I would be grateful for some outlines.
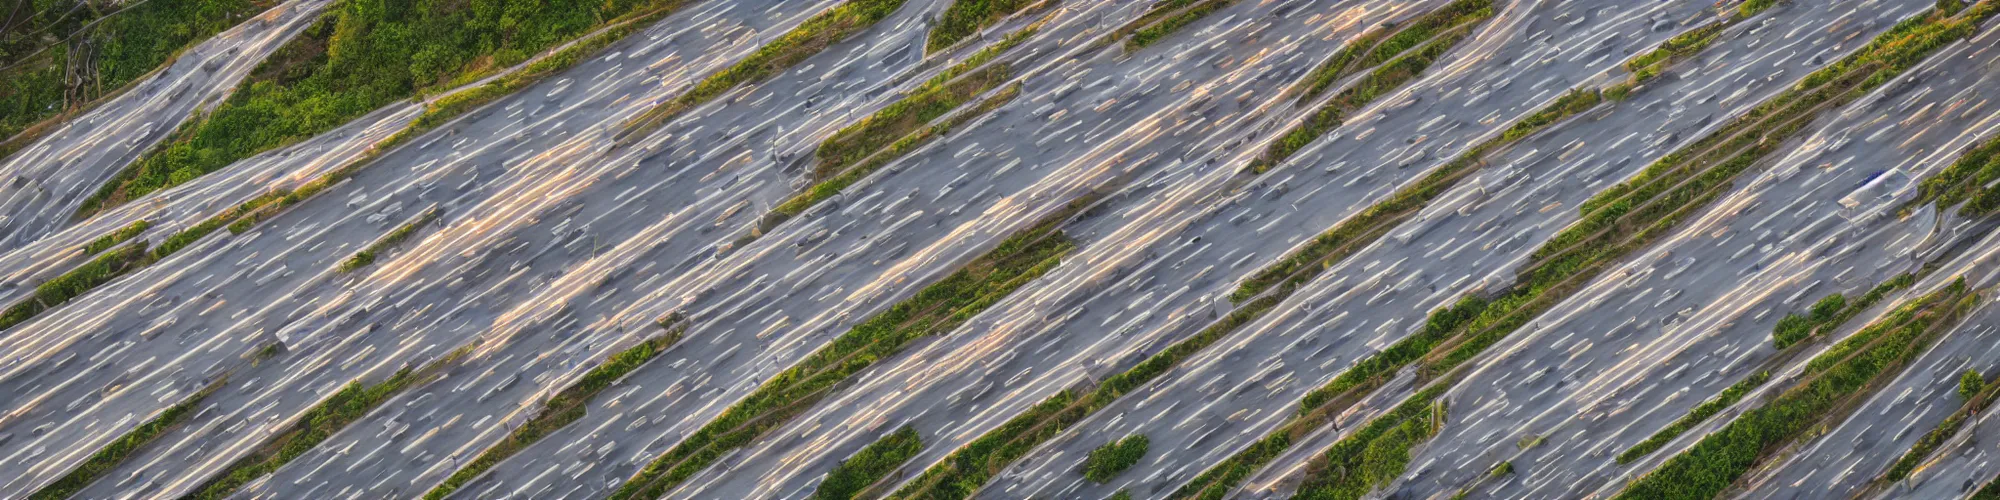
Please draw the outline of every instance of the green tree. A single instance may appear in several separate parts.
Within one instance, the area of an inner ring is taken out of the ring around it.
[[[1976,370],[1968,369],[1961,375],[1959,386],[1959,394],[1965,399],[1970,400],[1974,398],[1984,387],[1985,382],[1983,378]]]

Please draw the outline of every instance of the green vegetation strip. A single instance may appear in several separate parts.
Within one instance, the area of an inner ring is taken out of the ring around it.
[[[1307,478],[1293,498],[1302,499],[1359,499],[1372,490],[1395,480],[1409,464],[1411,448],[1434,437],[1446,418],[1446,403],[1440,398],[1446,386],[1436,385],[1420,392],[1352,434],[1336,442],[1326,453],[1310,464],[1306,472]]]
[[[395,230],[385,235],[342,262],[337,269],[341,272],[350,272],[374,263],[378,254],[401,243],[422,227],[437,219],[441,211],[437,207],[433,206],[414,219],[400,226]]]
[[[1980,297],[1960,278],[1944,288],[1912,301],[1855,335],[1862,343],[1851,349],[1831,349],[1812,360],[1805,378],[1757,409],[1751,410],[1637,480],[1615,498],[1624,499],[1650,499],[1713,498],[1730,487],[1733,482],[1779,450],[1826,421],[1834,419],[1875,390],[1919,355],[1940,331],[1955,323]]]
[[[260,65],[229,99],[203,118],[188,123],[162,145],[114,177],[84,204],[79,215],[90,215],[154,191],[178,185],[242,159],[323,133],[386,105],[420,95],[469,83],[520,63],[539,52],[633,14],[652,11],[684,0],[500,0],[485,2],[337,2],[323,18]]]
[[[445,367],[470,350],[462,349],[449,354],[421,370],[403,369],[385,380],[373,385],[364,385],[359,381],[352,382],[303,414],[291,428],[230,465],[215,477],[205,482],[193,492],[183,496],[180,500],[219,500],[229,497],[241,487],[262,476],[272,473],[336,433],[406,388],[435,380]]]
[[[955,0],[946,10],[942,18],[932,29],[927,38],[926,53],[935,52],[951,46],[982,29],[997,23],[1039,1],[1040,0]]]
[[[1125,41],[1125,49],[1129,52],[1140,50],[1167,37],[1180,29],[1230,5],[1234,4],[1237,0],[1207,0],[1202,3],[1185,8],[1174,14],[1137,30]],[[1172,3],[1184,3],[1186,2],[1170,1],[1161,3],[1162,6]],[[1149,12],[1142,20],[1153,15]]]
[[[1534,253],[1539,261],[1510,290],[1493,299],[1473,295],[1433,312],[1421,331],[1362,361],[1305,397],[1294,421],[1198,477],[1175,496],[1219,498],[1294,442],[1330,420],[1331,411],[1357,400],[1406,365],[1424,359],[1420,379],[1440,378],[1581,287],[1619,257],[1642,248],[1719,195],[1735,177],[1805,126],[1818,112],[1855,99],[1887,81],[1947,43],[1963,37],[1991,11],[1990,7],[1961,17],[1925,16],[1893,28],[1862,50],[1821,71],[1710,136],[1660,160],[1635,179],[1598,195],[1585,205],[1586,219],[1568,228]],[[1309,279],[1333,261],[1316,257],[1321,248],[1343,248],[1348,240],[1340,236],[1367,233],[1347,222],[1246,282],[1234,297],[1252,297],[1281,282],[1293,287]],[[1634,73],[1634,77],[1605,90],[1573,92],[1511,127],[1496,142],[1500,144],[1533,134],[1536,130],[1588,109],[1607,98],[1619,98],[1651,76]],[[1490,148],[1484,143],[1454,163],[1472,164]],[[1684,47],[1665,59],[1675,60],[1693,55]],[[1348,222],[1364,221],[1383,204]],[[1390,203],[1406,198],[1426,198],[1398,193]],[[1447,165],[1442,172],[1463,168]],[[1667,179],[1685,182],[1665,185]]]
[[[1961,207],[1961,214],[1970,217],[1977,217],[1989,214],[2000,208],[2000,137],[1996,137],[1970,149],[1949,167],[1920,183],[1919,194],[1906,208],[1933,203],[1942,209]]]
[[[1725,389],[1722,393],[1692,408],[1689,413],[1617,456],[1614,460],[1621,465],[1628,464],[1663,447],[1677,437],[1738,402],[1744,396],[1770,379],[1771,373],[1766,370],[1757,372]]]
[[[749,445],[753,440],[810,408],[815,402],[832,392],[836,385],[882,359],[894,355],[921,338],[948,331],[1055,266],[1074,246],[1058,226],[1088,206],[1092,197],[1084,197],[1000,243],[996,248],[900,303],[862,323],[767,382],[644,468],[611,495],[613,499],[658,498],[731,451]]]
[[[1890,293],[1914,285],[1919,276],[1914,273],[1904,273],[1876,286],[1857,300],[1850,303],[1840,294],[1830,294],[1814,304],[1806,315],[1789,314],[1778,322],[1773,331],[1774,348],[1782,350],[1834,328],[1876,304]]]
[[[1251,163],[1251,171],[1261,173],[1281,162],[1342,124],[1347,116],[1386,94],[1415,80],[1429,67],[1458,43],[1470,35],[1474,27],[1492,17],[1491,0],[1461,0],[1433,12],[1383,43],[1362,63],[1373,62],[1382,49],[1394,49],[1406,46],[1418,46],[1406,52],[1401,50],[1388,54],[1394,57],[1373,70],[1368,76],[1340,93],[1301,123],[1276,139],[1263,154]],[[1405,39],[1405,32],[1423,37],[1413,40]]]
[[[811,498],[815,500],[848,500],[858,498],[872,498],[871,491],[875,490],[884,479],[921,451],[923,444],[917,432],[907,425],[881,438],[842,462],[829,472],[815,490]]]
[[[105,2],[74,0],[16,1],[6,29],[0,29],[0,160],[27,146],[97,102],[113,97],[174,60],[186,49],[278,3],[273,0],[155,0],[139,2]],[[179,91],[172,87],[156,89],[159,94]]]
[[[64,274],[51,279],[36,287],[33,294],[0,313],[0,330],[11,328],[30,319],[46,310],[60,305],[96,287],[109,282],[151,261],[144,242],[138,242],[104,254]]]
[[[1961,383],[1961,395],[1967,397],[1961,408],[1942,421],[1930,432],[1926,434],[1892,465],[1881,479],[1888,482],[1897,482],[1906,479],[1914,472],[1948,439],[1959,432],[1968,419],[1976,416],[1990,405],[2000,384],[1989,384],[1975,371],[1967,371],[1965,380],[1973,381],[1971,394],[1965,394],[1966,384]]]
[[[616,138],[621,145],[647,134],[689,110],[718,97],[740,86],[760,82],[774,76],[887,17],[907,0],[851,0],[807,20],[799,26],[730,67],[705,79],[677,98],[654,107],[628,122]]]
[[[790,198],[773,209],[767,227],[800,214],[818,203],[834,196],[846,188],[894,160],[929,143],[971,120],[1000,107],[1018,96],[1021,88],[1017,83],[990,97],[974,108],[958,114],[942,122],[907,135],[850,167],[816,184],[804,192]]]
[[[133,222],[113,232],[100,237],[86,244],[82,250],[85,255],[95,255],[107,250],[138,236],[151,227],[150,221],[142,219]]]
[[[978,96],[1006,82],[1010,77],[1010,67],[1005,63],[995,63],[941,85],[927,85],[908,96],[837,132],[821,143],[816,153],[818,163],[814,171],[814,179],[824,180],[844,170],[850,165],[871,155],[954,110]]]
[[[131,430],[93,455],[66,475],[28,496],[33,500],[58,500],[70,498],[168,431],[178,426],[195,411],[203,400],[222,386],[226,381],[219,379],[201,390],[162,412],[149,421]]]
[[[1492,16],[1491,0],[1459,0],[1404,23],[1385,24],[1382,28],[1369,31],[1349,43],[1320,65],[1305,79],[1296,84],[1293,91],[1299,93],[1301,102],[1308,101],[1322,93],[1340,80],[1364,70],[1385,64],[1405,53],[1423,46],[1438,38],[1454,27],[1480,22]]]
[[[1122,396],[1152,380],[1276,305],[1280,301],[1275,297],[1265,297],[1240,307],[1218,322],[1150,357],[1136,366],[1106,379],[1094,389],[1073,388],[1058,393],[958,449],[890,497],[903,499],[961,499],[969,497],[1008,465],[1023,457],[1036,446],[1052,438]]]
[[[1085,461],[1082,472],[1088,480],[1099,483],[1106,483],[1130,467],[1137,464],[1144,456],[1149,445],[1149,439],[1143,435],[1132,435],[1115,441],[1109,442],[1091,452]]]
[[[586,415],[589,401],[596,395],[627,374],[648,362],[679,341],[687,326],[686,322],[676,322],[664,334],[641,342],[637,345],[613,354],[570,386],[548,399],[534,417],[516,428],[500,442],[487,449],[476,458],[423,496],[427,500],[441,500],[461,488],[496,465],[549,435]]]

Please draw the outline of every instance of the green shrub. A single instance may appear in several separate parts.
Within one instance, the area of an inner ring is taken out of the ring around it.
[[[1961,397],[1969,401],[1975,398],[1984,388],[1985,382],[1983,378],[1976,370],[1968,369],[1961,375],[1958,391]]]
[[[1088,480],[1099,483],[1106,483],[1125,470],[1138,463],[1145,455],[1150,441],[1143,435],[1131,435],[1122,439],[1110,442],[1092,451],[1084,463],[1082,472]]]

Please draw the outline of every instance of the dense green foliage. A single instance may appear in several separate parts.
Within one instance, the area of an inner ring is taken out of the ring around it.
[[[2000,137],[1996,137],[1969,149],[1950,166],[1921,182],[1917,198],[1911,202],[1910,206],[1934,203],[1941,209],[1962,206],[1961,213],[1968,216],[1977,216],[1990,213],[2000,206],[2000,169]]]
[[[95,255],[116,246],[141,234],[152,226],[150,221],[142,219],[133,222],[113,232],[100,237],[86,244],[83,248],[84,255]]]
[[[36,132],[17,137],[18,132],[47,130],[57,116],[110,95],[169,62],[185,48],[226,29],[275,3],[270,0],[156,0],[120,3],[72,0],[23,0],[14,7],[31,9],[20,24],[0,28],[0,81],[0,142],[0,159],[31,141]]]
[[[1360,429],[1337,442],[1307,469],[1305,481],[1293,498],[1314,500],[1331,499],[1359,499],[1376,488],[1392,482],[1408,465],[1411,448],[1430,439],[1444,423],[1446,404],[1440,397],[1446,387],[1441,383],[1421,391]]]
[[[617,18],[665,0],[498,0],[475,2],[440,0],[400,1],[376,0],[342,0],[318,23],[266,61],[234,95],[212,113],[176,132],[170,141],[125,170],[87,201],[81,212],[89,214],[157,190],[177,185],[255,154],[317,135],[386,105],[427,92],[467,83],[511,66]]]
[[[1471,33],[1472,27],[1492,16],[1491,7],[1481,7],[1470,12],[1453,17],[1450,30],[1422,40],[1424,46],[1400,55],[1375,69],[1360,81],[1342,91],[1299,124],[1277,138],[1251,165],[1253,171],[1260,173],[1283,161],[1342,124],[1348,115],[1360,109],[1382,96],[1415,80],[1430,66]],[[1383,48],[1403,37],[1401,32],[1384,42]],[[1455,5],[1479,5],[1486,2],[1478,0],[1468,0]],[[1435,23],[1419,23],[1404,34]]]
[[[1136,464],[1144,457],[1150,442],[1145,435],[1131,435],[1122,439],[1109,442],[1091,452],[1084,463],[1082,472],[1087,479],[1099,483],[1108,482],[1120,473]]]
[[[1690,409],[1689,413],[1617,456],[1615,461],[1620,464],[1628,464],[1659,449],[1697,425],[1739,401],[1751,391],[1768,381],[1772,375],[1769,370],[1758,372],[1732,385],[1716,396]]]
[[[908,0],[850,0],[845,3],[811,18],[771,43],[760,48],[741,61],[703,80],[679,97],[656,106],[630,121],[617,136],[618,143],[625,144],[654,130],[688,110],[721,96],[741,85],[757,83],[774,76],[885,18]]]
[[[30,495],[31,500],[59,500],[72,497],[97,479],[140,451],[144,447],[188,418],[205,398],[221,387],[222,381],[218,380],[173,406],[161,412],[152,419],[129,431],[94,454],[66,475]]]
[[[243,485],[272,472],[300,456],[405,388],[432,376],[416,374],[406,369],[377,384],[365,386],[358,381],[349,384],[308,411],[288,430],[246,456],[235,461],[220,474],[204,483],[194,492],[183,496],[180,500],[219,500],[228,497]]]
[[[1780,0],[1747,0],[1739,6],[1738,17],[1750,17],[1762,12],[1778,4]]]
[[[1910,302],[1855,336],[1872,339],[1851,351],[1831,350],[1814,359],[1813,365],[1824,365],[1759,408],[1750,411],[1635,481],[1617,496],[1621,499],[1714,498],[1775,450],[1801,437],[1822,421],[1837,418],[1846,402],[1864,397],[1921,353],[1938,331],[1954,323],[1979,297],[1960,279],[1948,286]]]
[[[372,264],[379,253],[395,246],[414,234],[420,228],[435,220],[441,212],[438,208],[433,207],[420,214],[417,218],[406,223],[372,243],[341,263],[337,269],[341,272],[349,272]]]
[[[1491,0],[1457,0],[1450,4],[1422,15],[1405,23],[1368,31],[1350,42],[1314,69],[1306,79],[1296,83],[1293,91],[1299,93],[1302,102],[1318,96],[1340,80],[1366,69],[1382,65],[1412,50],[1427,44],[1448,30],[1461,25],[1480,21],[1492,15]]]
[[[425,500],[441,500],[501,462],[549,435],[586,415],[588,402],[597,394],[678,342],[684,332],[685,323],[680,323],[678,328],[672,328],[663,335],[642,341],[637,345],[611,355],[603,362],[571,385],[547,400],[535,416],[515,429],[500,442],[487,449],[474,459],[424,495]]]
[[[839,464],[829,472],[815,490],[811,498],[815,500],[848,500],[856,498],[869,498],[864,493],[916,455],[922,448],[921,438],[914,429],[906,426],[894,432],[884,436]]]
[[[1975,399],[1980,392],[1984,389],[1985,381],[1977,370],[1968,369],[1961,375],[1958,391],[1963,398],[1969,401]]]
[[[954,0],[941,19],[932,29],[926,42],[926,52],[933,52],[949,47],[980,30],[999,22],[1029,6],[1038,0]]]
[[[744,446],[806,410],[842,382],[884,358],[895,355],[918,339],[950,330],[1060,263],[1075,244],[1060,232],[1060,225],[1087,205],[1075,202],[1029,228],[1022,230],[957,271],[865,321],[771,379],[638,472],[610,496],[615,499],[657,498],[732,451]]]

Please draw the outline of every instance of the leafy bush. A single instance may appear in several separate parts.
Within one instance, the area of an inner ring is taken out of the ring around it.
[[[929,34],[926,45],[926,52],[933,52],[949,47],[980,30],[1003,20],[1007,17],[1027,7],[1038,0],[955,0],[945,12],[942,18]]]
[[[142,219],[133,222],[111,233],[98,238],[90,242],[83,247],[83,254],[88,255],[95,255],[116,246],[141,234],[151,226],[150,221]]]
[[[1975,398],[1984,388],[1985,382],[1983,378],[1976,370],[1968,369],[1961,375],[1958,391],[1961,397],[1969,401]]]
[[[1110,442],[1092,451],[1084,463],[1082,472],[1088,480],[1099,483],[1106,483],[1125,470],[1138,463],[1144,456],[1150,441],[1143,435],[1131,435],[1122,439]]]

